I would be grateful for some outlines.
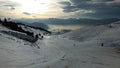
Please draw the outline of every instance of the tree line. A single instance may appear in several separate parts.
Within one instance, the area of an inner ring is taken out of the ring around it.
[[[12,21],[9,21],[11,20],[4,18],[6,19],[2,20],[0,18],[0,23],[6,27],[12,30],[13,30],[24,33],[30,36],[34,37],[34,33],[32,32],[27,31],[23,30],[21,26],[18,26],[18,24]]]

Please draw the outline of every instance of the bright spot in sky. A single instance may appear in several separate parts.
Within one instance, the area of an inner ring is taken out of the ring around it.
[[[52,2],[49,0],[16,0],[21,4],[23,11],[24,12],[32,13],[36,13],[40,12],[40,13],[45,11],[45,9],[47,9],[49,4]]]

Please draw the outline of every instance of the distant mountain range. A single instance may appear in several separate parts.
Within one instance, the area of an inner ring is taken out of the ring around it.
[[[107,24],[115,22],[120,21],[120,19],[116,18],[100,19],[78,19],[74,18],[64,19],[51,18],[47,19],[18,19],[13,21],[18,21],[16,22],[20,21],[19,22],[31,25],[39,27],[40,26],[45,26],[43,27],[48,28],[47,25],[98,25]]]
[[[40,27],[46,29],[50,28],[48,27],[49,26],[43,23],[35,22],[33,23],[27,23],[27,25],[36,27]]]

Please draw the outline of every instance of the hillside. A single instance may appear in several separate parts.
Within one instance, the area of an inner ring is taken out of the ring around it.
[[[30,42],[34,40],[34,39],[27,35],[23,33],[9,29],[10,28],[7,28],[4,26],[0,24],[0,68],[17,68],[15,67],[19,68],[23,67],[28,68],[33,68],[32,65],[33,67],[35,63],[35,66],[40,66],[44,64],[46,64],[50,62],[55,61],[63,56],[65,54],[60,50],[59,50],[55,47],[50,48],[45,44],[43,40],[39,39],[34,43]],[[26,40],[27,39],[29,40]],[[38,64],[40,65],[37,65]]]
[[[38,38],[40,34],[41,35],[51,34],[51,32],[47,30],[40,27],[36,27],[30,26],[24,24],[18,23],[11,21],[10,21],[6,19],[2,20],[0,20],[0,24],[5,27],[11,30],[14,30],[12,31],[6,31],[2,30],[1,32],[5,34],[11,35],[17,37],[17,38],[25,40],[31,42],[36,42],[37,40],[37,36]],[[15,31],[17,32],[14,32]]]
[[[111,45],[115,46],[113,45],[119,46],[120,44],[117,42],[120,42],[119,39],[120,41],[119,33],[120,35],[120,23],[119,25],[120,21],[119,21],[111,24],[106,25],[94,26],[84,27],[79,30],[77,30],[64,34],[63,37],[67,37],[72,40],[75,40],[81,42],[93,40],[96,40],[100,42],[98,43],[105,43],[107,45]]]
[[[1,25],[0,26],[0,64],[0,68],[118,68],[120,67],[119,62],[120,64],[120,36],[119,38],[120,32],[120,26],[119,22],[118,22],[107,25],[94,26],[90,26],[84,27],[78,30],[72,31],[68,33],[61,35],[44,36],[44,39],[37,39],[39,40],[35,43],[31,43],[13,36],[6,34],[2,33],[1,31],[12,31],[16,33],[16,31],[9,29]],[[17,33],[19,33],[18,31]],[[20,35],[21,37],[21,34]]]

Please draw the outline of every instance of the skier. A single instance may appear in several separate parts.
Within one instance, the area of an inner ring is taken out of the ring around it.
[[[103,42],[102,44],[101,42],[101,46],[104,46]]]

